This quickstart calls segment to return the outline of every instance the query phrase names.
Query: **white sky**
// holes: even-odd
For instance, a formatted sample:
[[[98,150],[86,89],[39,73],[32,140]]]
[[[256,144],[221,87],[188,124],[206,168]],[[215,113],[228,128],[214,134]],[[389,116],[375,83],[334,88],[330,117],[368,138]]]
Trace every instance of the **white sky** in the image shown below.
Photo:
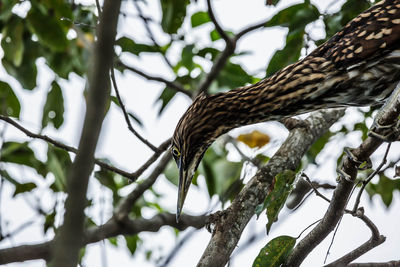
[[[122,96],[129,111],[135,112],[144,123],[144,128],[140,130],[148,140],[157,145],[171,136],[178,120],[190,103],[190,99],[180,94],[169,105],[161,117],[157,116],[158,104],[154,104],[164,86],[159,83],[147,81],[127,71],[124,76],[117,74],[117,79]],[[123,117],[119,110],[113,106],[105,120],[98,148],[96,153],[97,157],[107,157],[118,166],[126,170],[135,171],[153,153],[127,130]],[[266,218],[262,215],[259,220],[252,219],[242,236],[243,242],[250,233],[260,233],[261,239],[248,249],[235,256],[230,266],[250,266],[259,251],[270,239],[280,235],[296,236],[306,227],[323,216],[327,206],[321,199],[313,197],[294,214],[289,215],[286,209],[280,217],[279,225],[274,225],[269,236],[265,235]],[[154,266],[144,259],[144,250],[153,249],[155,256],[167,255],[177,242],[173,230],[166,226],[156,233],[141,233],[140,236],[144,241],[133,258],[123,244],[123,239],[119,238],[121,246],[117,248],[106,244],[106,253],[101,252],[99,243],[88,245],[85,258],[85,266]],[[11,231],[24,222],[37,216],[26,203],[40,201],[43,207],[50,208],[54,202],[46,188],[52,181],[51,177],[45,180],[35,177],[35,173],[26,168],[11,171],[22,182],[34,181],[40,184],[40,188],[34,191],[35,199],[27,194],[11,199],[13,188],[4,183],[0,206],[3,228]],[[386,210],[378,196],[371,203],[365,195],[362,203],[366,208],[366,213],[376,224],[383,235],[387,236],[386,242],[357,261],[385,261],[398,259],[400,232],[398,226],[399,194],[396,190],[391,208]],[[275,50],[282,47],[286,31],[280,27],[266,30],[258,30],[239,41],[238,51],[251,51],[252,53],[235,59],[248,71],[255,74],[261,74]],[[225,29],[235,32],[249,25],[270,17],[276,12],[274,8],[266,7],[265,0],[242,1],[236,0],[221,0],[213,2],[217,19]],[[75,75],[70,75],[70,79],[62,82],[65,104],[65,123],[58,132],[48,127],[44,133],[71,145],[77,146],[84,109],[82,94],[85,81]],[[48,71],[43,59],[39,59],[37,63],[39,68],[38,88],[33,91],[22,90],[16,81],[0,69],[0,79],[9,82],[16,91],[22,105],[21,121],[24,126],[33,131],[40,130],[42,108],[46,99],[48,87],[54,77]],[[362,222],[345,215],[328,259],[333,260],[369,239],[370,233]],[[311,178],[335,183],[335,160],[330,160],[340,154],[342,146],[354,146],[358,144],[359,133],[355,133],[347,140],[337,139],[331,143],[317,160],[324,166],[319,171],[312,167],[306,170]],[[179,252],[170,266],[193,266],[197,263],[209,240],[210,234],[205,230],[199,230],[194,236]],[[97,204],[87,212],[96,218],[97,223],[105,222],[112,214],[111,193],[102,191],[95,179],[91,179],[88,195]],[[199,187],[192,186],[185,203],[185,212],[192,214],[202,214],[218,201],[215,196],[209,204],[204,179],[199,179]],[[143,55],[139,58],[127,55],[124,61],[146,72],[172,79],[173,75],[158,56]],[[28,228],[12,238],[2,242],[0,248],[22,244],[35,243],[52,238],[52,233],[43,238],[41,228],[42,222],[36,222],[33,227]],[[133,37],[139,42],[148,42],[147,34],[138,19],[129,17],[120,21],[118,34]],[[161,176],[155,184],[155,189],[163,195],[162,206],[174,213],[176,205],[176,188]],[[234,130],[231,134],[235,136],[252,128],[256,128],[271,135],[274,143],[279,145],[287,135],[287,131],[274,122]],[[206,34],[212,25],[205,25],[192,32],[189,21],[185,21],[185,29],[187,38],[200,45],[208,45],[210,41]],[[321,266],[330,242],[328,237],[306,260],[302,266]],[[146,14],[160,21],[160,8],[157,1],[148,0],[149,8],[144,10]],[[5,140],[27,140],[26,136],[8,125]],[[46,149],[41,141],[33,141],[31,147],[35,148],[39,158],[46,160]],[[197,4],[191,5],[188,10],[189,14],[205,9],[205,1],[199,0]],[[6,266],[46,266],[42,260],[12,264]],[[352,109],[342,121],[349,124],[359,120]],[[125,1],[124,11],[132,14],[137,13],[130,1]],[[175,62],[180,49],[176,46],[168,55],[171,61]],[[317,1],[320,12],[324,11],[331,1]],[[159,28],[152,27],[161,44],[165,40]],[[272,155],[278,146],[269,145],[264,149],[266,154]],[[283,0],[278,9],[301,1]],[[313,35],[321,37],[321,24],[317,24]],[[151,217],[155,212],[149,209],[143,209],[144,217]],[[340,7],[343,1],[337,1],[330,10]],[[391,157],[396,157],[395,153],[397,146],[391,149]],[[123,193],[129,193],[135,185],[130,185]],[[105,255],[108,265],[100,263]],[[375,159],[381,155],[384,149],[380,148]],[[254,152],[241,146],[251,156]],[[146,199],[150,201],[152,196],[145,193]],[[223,47],[222,40],[217,46]],[[233,153],[229,158],[236,159]]]

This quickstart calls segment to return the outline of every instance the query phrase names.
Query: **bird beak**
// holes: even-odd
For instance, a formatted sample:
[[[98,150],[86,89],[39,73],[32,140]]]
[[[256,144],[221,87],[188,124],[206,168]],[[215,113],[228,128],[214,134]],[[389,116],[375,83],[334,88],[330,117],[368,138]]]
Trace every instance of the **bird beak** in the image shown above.
[[[176,221],[179,222],[179,220],[182,210],[185,199],[191,183],[194,173],[193,166],[190,166],[186,171],[182,165],[181,161],[180,159],[178,164],[179,174],[179,180],[178,195],[177,206]]]

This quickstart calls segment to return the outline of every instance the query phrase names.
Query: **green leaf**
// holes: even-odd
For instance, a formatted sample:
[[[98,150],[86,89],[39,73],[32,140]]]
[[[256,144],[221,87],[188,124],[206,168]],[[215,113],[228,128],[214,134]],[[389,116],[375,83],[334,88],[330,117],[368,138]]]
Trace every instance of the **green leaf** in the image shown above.
[[[366,190],[370,196],[372,198],[375,194],[380,195],[381,198],[384,204],[388,207],[391,205],[393,198],[393,193],[395,189],[400,190],[400,179],[391,179],[387,177],[383,174],[380,174],[379,179],[379,180],[376,184],[372,183],[369,183],[366,188]]]
[[[49,229],[55,229],[55,220],[56,214],[57,214],[55,209],[53,209],[53,211],[45,216],[45,221],[43,227],[43,233],[46,234]]]
[[[165,175],[168,181],[169,181],[176,186],[178,186],[179,180],[179,172],[176,163],[172,160],[170,160],[170,161],[167,165],[164,171],[164,175]]]
[[[271,18],[271,20],[266,23],[265,26],[266,27],[278,26],[289,27],[289,32],[297,29],[304,28],[308,24],[318,19],[320,14],[317,8],[313,5],[305,3],[300,4],[296,4],[289,7],[279,12]]]
[[[18,0],[2,0],[0,4],[0,20],[7,22],[8,20],[12,15],[12,10],[14,6],[14,5],[18,3]]]
[[[21,106],[19,101],[17,97],[14,93],[11,87],[6,83],[2,81],[0,81],[0,114],[1,114],[14,117],[19,118]]]
[[[271,59],[268,66],[266,75],[269,76],[290,64],[295,62],[299,59],[301,50],[303,46],[304,29],[300,29],[289,33],[286,40],[286,44],[284,48],[275,52],[275,53]]]
[[[6,162],[24,165],[34,168],[37,172],[39,174],[45,177],[47,173],[46,167],[43,162],[37,159],[32,149],[28,147],[28,142],[21,143],[15,142],[5,142],[2,147],[1,154],[1,161]]]
[[[183,48],[182,53],[182,58],[181,62],[184,67],[190,72],[195,68],[195,63],[194,65],[193,59],[194,55],[193,50],[195,46],[192,43],[191,45],[187,45]]]
[[[191,18],[191,24],[193,28],[197,27],[203,24],[210,22],[210,19],[208,13],[203,11],[199,11],[199,12],[194,13]]]
[[[318,155],[323,149],[333,134],[332,132],[328,131],[315,142],[313,144],[307,152],[306,155],[307,159],[312,163],[315,163],[315,160]]]
[[[231,63],[233,62],[228,62],[225,66],[221,71],[219,76],[217,77],[218,89],[220,91],[228,89],[228,90],[243,86],[249,83],[253,83],[253,77],[248,74],[247,73],[239,64]]]
[[[126,241],[127,248],[128,248],[133,256],[137,248],[139,242],[140,244],[141,240],[138,235],[134,235],[132,236],[124,236],[124,237]]]
[[[68,40],[66,36],[66,32],[59,22],[61,21],[55,18],[48,10],[47,13],[49,14],[43,14],[42,11],[37,8],[32,7],[28,13],[27,18],[28,27],[32,33],[36,35],[41,43],[55,51],[63,51],[67,48],[68,44]]]
[[[177,31],[181,26],[183,22],[186,15],[186,9],[187,5],[191,2],[188,0],[161,0],[162,14],[162,18],[161,25],[164,32],[171,34],[177,33]]]
[[[137,56],[141,53],[144,52],[160,52],[160,49],[156,46],[149,45],[145,44],[140,44],[129,38],[125,37],[120,37],[116,42],[116,44],[120,46],[123,52],[128,52],[133,54]]]
[[[161,105],[160,109],[158,113],[158,115],[162,115],[161,114],[164,110],[167,105],[174,96],[175,96],[176,92],[175,90],[168,88],[170,87],[165,87],[161,94],[158,98],[157,102],[160,101],[161,101]]]
[[[97,170],[94,175],[98,180],[101,184],[110,189],[113,193],[113,199],[114,203],[118,203],[121,197],[120,196],[118,192],[121,188],[129,184],[129,181],[126,179],[120,177],[122,176],[115,174],[115,173],[105,169],[101,168],[98,172]],[[107,162],[107,160],[103,159],[104,162]]]
[[[14,15],[11,18],[3,29],[2,35],[1,45],[3,49],[4,53],[4,57],[10,62],[12,62],[14,66],[20,66],[22,62],[24,50],[24,44],[23,40],[24,26],[23,20],[18,16]]]
[[[267,214],[268,222],[266,227],[268,234],[272,225],[277,219],[280,211],[285,203],[288,196],[293,189],[293,184],[295,180],[296,174],[294,171],[289,170],[285,170],[277,175],[274,180],[273,184],[273,188],[266,198],[263,204],[259,205],[256,210],[257,216],[265,209],[267,209]]]
[[[111,237],[107,239],[111,245],[115,246],[113,247],[118,247],[118,242],[117,237]]]
[[[265,246],[261,249],[259,254],[254,261],[252,267],[277,267],[281,266],[287,258],[295,246],[296,240],[295,238],[288,236],[280,236],[273,239]]]
[[[66,184],[68,172],[72,163],[69,154],[64,150],[49,145],[47,155],[47,165],[50,172],[55,176],[55,180],[54,184],[51,188],[56,192],[62,191],[65,192],[66,190]]]
[[[32,183],[33,182],[29,182],[27,183],[18,183],[20,184],[16,185],[15,190],[13,194],[13,197],[17,196],[16,195],[21,193],[33,191],[32,190],[37,187],[36,184]]]
[[[63,118],[64,110],[64,101],[62,91],[60,87],[56,81],[53,81],[50,91],[47,95],[47,99],[43,109],[42,122],[42,128],[44,128],[49,124],[47,123],[52,123],[57,130],[60,127],[64,121],[64,116]]]
[[[31,35],[26,35],[28,36],[24,36],[24,48],[25,46],[22,62],[20,66],[16,66],[11,62],[4,57],[3,56],[2,63],[3,66],[9,74],[17,79],[21,84],[23,88],[31,90],[36,87],[36,83],[37,69],[35,64],[36,60],[39,55],[40,46],[35,42],[31,40]]]

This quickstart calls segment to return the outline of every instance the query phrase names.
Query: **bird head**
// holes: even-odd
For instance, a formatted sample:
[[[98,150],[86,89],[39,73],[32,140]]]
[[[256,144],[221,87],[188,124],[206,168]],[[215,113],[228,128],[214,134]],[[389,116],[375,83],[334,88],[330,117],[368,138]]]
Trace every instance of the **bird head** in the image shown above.
[[[218,113],[215,109],[218,104],[211,100],[215,99],[215,95],[208,97],[204,94],[200,94],[184,114],[178,123],[174,133],[172,141],[171,152],[179,170],[179,181],[177,207],[177,220],[179,219],[185,199],[195,173],[207,149],[218,136],[225,132],[223,124],[218,122]]]

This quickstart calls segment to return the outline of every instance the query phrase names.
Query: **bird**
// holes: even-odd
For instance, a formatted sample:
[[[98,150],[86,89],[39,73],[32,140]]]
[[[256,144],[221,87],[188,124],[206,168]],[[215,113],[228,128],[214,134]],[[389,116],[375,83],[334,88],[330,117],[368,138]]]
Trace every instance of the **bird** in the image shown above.
[[[400,81],[400,0],[383,0],[357,16],[347,24],[342,29],[304,58],[286,67],[272,75],[252,85],[248,85],[225,92],[209,95],[203,92],[199,94],[188,108],[179,121],[174,132],[170,149],[179,171],[179,178],[177,208],[176,217],[178,221],[194,174],[208,147],[221,135],[235,128],[256,123],[280,119],[320,109],[353,106],[369,106],[382,104],[394,90],[396,86]]]

